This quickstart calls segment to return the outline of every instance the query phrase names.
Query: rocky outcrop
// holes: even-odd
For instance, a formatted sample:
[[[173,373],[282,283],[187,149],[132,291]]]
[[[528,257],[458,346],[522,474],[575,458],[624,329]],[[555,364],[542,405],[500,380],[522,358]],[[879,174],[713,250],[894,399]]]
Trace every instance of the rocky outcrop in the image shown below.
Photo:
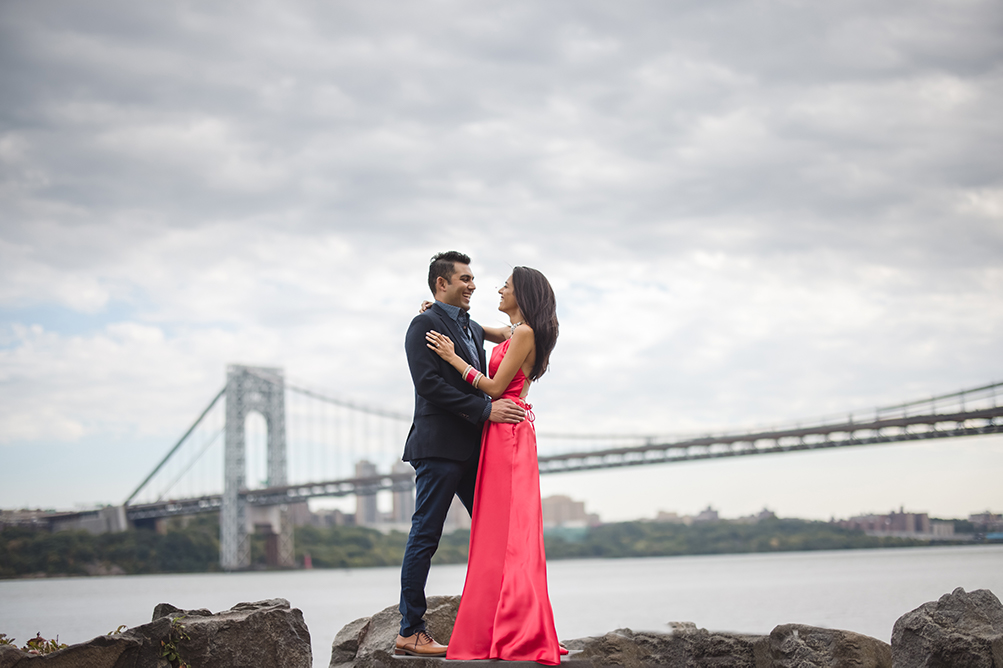
[[[596,668],[612,666],[638,668],[642,666],[738,668],[891,668],[891,649],[888,644],[876,639],[852,632],[793,624],[777,626],[769,636],[712,632],[697,628],[693,623],[671,623],[672,633],[633,632],[626,628],[598,638],[579,639],[566,643],[569,648],[582,650],[569,656],[570,663],[587,662]]]
[[[337,634],[332,644],[332,653],[329,665],[333,668],[341,666],[351,666],[358,655],[359,647],[369,629],[372,617],[366,617],[354,621],[342,628]]]
[[[10,668],[15,665],[16,662],[24,658],[24,653],[14,646],[12,645],[0,645],[0,668]]]
[[[702,668],[1003,668],[1003,605],[990,590],[967,592],[961,588],[902,616],[895,624],[890,645],[858,633],[794,624],[778,625],[768,636],[711,632],[687,622],[671,623],[669,632],[637,632],[624,628],[598,637],[567,640],[565,644],[572,652],[563,662],[581,668],[641,668],[647,666]],[[310,636],[301,612],[281,598],[241,604],[215,615],[207,609],[182,610],[168,604],[157,605],[150,623],[40,656],[32,656],[12,646],[0,645],[0,668],[171,668],[172,664],[164,658],[164,643],[174,643],[180,658],[193,668],[311,668]],[[353,621],[340,630],[333,643],[330,668],[440,668],[468,663],[392,656],[400,618],[396,605],[371,616]],[[429,596],[426,624],[435,639],[448,644],[459,604],[459,596]],[[528,662],[506,662],[507,667],[537,666]]]
[[[568,640],[564,643],[572,652],[563,662],[582,668],[641,668],[651,666],[690,668],[891,668],[890,646],[882,641],[855,633],[794,624],[778,626],[769,636],[706,631],[689,622],[669,623],[671,631],[664,633],[621,629],[601,636]],[[441,659],[393,658],[392,651],[400,620],[396,606],[391,606],[371,617],[355,620],[341,630],[333,641],[330,668],[381,668],[400,667],[406,663],[407,668],[443,668]],[[426,620],[430,633],[441,642],[448,644],[460,597],[430,597]]]
[[[634,632],[628,629],[618,630],[601,637],[570,640],[564,644],[573,652],[566,660],[584,668],[591,666],[622,666],[629,668],[652,665],[677,666],[713,666],[717,668],[756,668],[755,655],[757,642],[765,650],[767,637],[740,634],[710,633],[690,623],[673,624],[673,632],[667,634]],[[332,657],[328,668],[400,668],[439,668],[464,662],[442,663],[442,659],[394,658],[392,653],[400,622],[397,606],[391,606],[370,617],[358,619],[343,627],[332,644]],[[425,621],[430,634],[441,643],[448,644],[459,605],[459,596],[429,596]],[[538,666],[531,662],[505,662],[506,666],[522,665]]]
[[[132,668],[135,664],[134,660],[142,646],[142,641],[134,637],[121,634],[113,636],[100,636],[88,642],[70,646],[45,655],[30,655],[11,646],[0,646],[0,668]]]
[[[804,667],[819,668],[892,668],[891,645],[874,638],[853,632],[795,624],[785,624],[776,627],[769,636],[768,667],[773,668],[800,668]]]
[[[312,658],[309,632],[300,610],[291,608],[286,599],[270,599],[253,603],[239,603],[229,610],[215,614],[203,609],[183,611],[164,604],[157,606],[155,613],[183,624],[186,637],[178,643],[179,655],[194,668],[253,666],[257,668],[311,668]]]
[[[204,609],[184,611],[165,603],[155,607],[153,622],[117,634],[104,636],[42,656],[33,656],[8,646],[0,646],[0,668],[171,668],[171,663],[164,658],[164,643],[174,644],[181,659],[193,668],[311,668],[312,658],[309,634],[301,612],[283,599],[273,599],[252,603],[241,603],[226,611],[214,614]]]
[[[626,668],[640,668],[646,666],[663,666],[731,668],[759,668],[767,647],[768,638],[764,636],[726,633],[711,633],[690,623],[674,623],[672,633],[636,632],[626,629],[621,629],[596,638],[579,639],[566,643],[569,649],[581,649],[568,656],[568,663],[591,665],[596,668],[615,666]]]
[[[396,605],[384,609],[371,617],[358,619],[345,626],[336,636],[333,642],[330,668],[381,668],[389,666],[391,661],[395,661],[392,654],[395,640],[398,634],[401,616]],[[439,643],[448,644],[459,605],[460,596],[432,596],[427,598],[426,625],[429,632]],[[435,665],[441,668],[442,662],[438,659],[408,658],[406,668],[430,668]]]
[[[893,628],[891,648],[894,668],[1003,668],[1003,605],[991,591],[983,589],[969,592],[957,587],[952,593],[943,595],[938,601],[926,603],[898,619]]]

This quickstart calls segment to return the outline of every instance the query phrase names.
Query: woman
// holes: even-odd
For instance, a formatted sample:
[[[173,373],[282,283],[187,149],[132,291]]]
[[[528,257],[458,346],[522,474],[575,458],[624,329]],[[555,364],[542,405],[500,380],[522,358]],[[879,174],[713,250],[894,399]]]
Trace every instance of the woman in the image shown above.
[[[429,347],[459,371],[466,380],[495,399],[509,398],[527,409],[527,420],[518,424],[486,423],[483,433],[474,502],[467,574],[459,610],[448,647],[447,659],[486,659],[527,660],[557,666],[564,649],[559,645],[548,595],[535,430],[530,405],[525,401],[530,385],[545,373],[558,335],[555,295],[548,281],[538,270],[516,266],[500,292],[499,310],[510,316],[510,328],[485,329],[485,338],[501,344],[493,349],[489,365],[490,377],[479,373],[456,355],[450,338],[432,330],[426,336]]]

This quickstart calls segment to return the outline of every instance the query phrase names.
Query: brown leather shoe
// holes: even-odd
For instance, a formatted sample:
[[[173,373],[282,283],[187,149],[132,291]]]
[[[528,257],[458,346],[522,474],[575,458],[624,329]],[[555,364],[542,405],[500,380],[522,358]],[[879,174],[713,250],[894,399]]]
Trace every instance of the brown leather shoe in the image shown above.
[[[395,646],[394,655],[407,655],[423,657],[445,657],[448,646],[437,643],[426,631],[422,630],[406,638],[400,635],[397,636]]]

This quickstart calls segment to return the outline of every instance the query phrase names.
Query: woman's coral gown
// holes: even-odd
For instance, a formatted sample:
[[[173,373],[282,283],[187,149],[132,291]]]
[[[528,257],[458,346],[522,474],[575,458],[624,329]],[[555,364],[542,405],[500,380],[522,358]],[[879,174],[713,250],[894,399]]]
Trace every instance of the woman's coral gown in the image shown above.
[[[560,664],[560,650],[548,592],[535,430],[530,406],[520,399],[526,378],[520,368],[502,396],[524,406],[528,419],[518,424],[487,423],[483,432],[473,510],[467,573],[458,614],[448,646],[447,658],[466,660],[484,659],[527,660],[552,665]],[[510,340],[494,347],[489,364],[490,375],[494,376],[508,348]]]

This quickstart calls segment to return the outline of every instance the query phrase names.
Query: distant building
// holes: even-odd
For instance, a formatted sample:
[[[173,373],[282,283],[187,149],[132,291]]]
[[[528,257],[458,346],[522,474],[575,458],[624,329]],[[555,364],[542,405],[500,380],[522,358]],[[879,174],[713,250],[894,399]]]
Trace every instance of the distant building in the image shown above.
[[[985,512],[970,514],[968,519],[972,524],[976,531],[989,533],[1003,531],[1003,515],[994,513],[988,510]]]
[[[708,522],[719,522],[719,513],[709,505],[706,509],[697,514],[693,519],[693,523]]]
[[[893,532],[926,534],[930,532],[930,521],[927,513],[906,513],[902,507],[899,512],[891,512],[888,517],[889,529]]]
[[[16,527],[29,528],[39,530],[50,530],[50,517],[55,514],[55,511],[37,509],[33,510],[27,509],[14,509],[10,510],[0,510],[0,530],[9,527]]]
[[[881,515],[870,514],[852,517],[846,520],[838,520],[834,522],[839,527],[855,530],[860,530],[866,533],[879,532],[886,532],[890,531],[890,521],[888,515]]]
[[[292,523],[294,527],[310,525],[314,525],[314,515],[310,510],[307,502],[298,502],[296,503],[291,503],[287,505],[288,518]]]
[[[295,526],[312,526],[320,528],[351,525],[355,525],[355,513],[347,514],[338,509],[320,508],[315,511],[311,511],[306,503],[290,504],[290,516]]]
[[[396,524],[409,524],[415,509],[415,490],[412,486],[411,488],[393,493],[393,505],[391,513],[390,522]],[[392,473],[409,473],[413,474],[414,470],[411,465],[402,461],[397,461],[392,468]]]
[[[695,516],[681,515],[675,512],[658,511],[654,519],[655,522],[689,525],[696,523],[711,523],[724,521],[742,524],[754,524],[767,519],[776,518],[775,513],[765,508],[758,513],[731,520],[722,520],[718,511],[709,506]]]
[[[670,512],[659,510],[656,515],[654,521],[658,522],[676,524],[685,524],[687,525],[692,524],[692,518],[688,516],[681,516],[675,512]]]
[[[471,525],[471,520],[470,516],[460,500],[454,495],[453,499],[444,524],[443,533],[451,533],[456,530],[469,529]]]
[[[756,514],[741,517],[735,520],[736,523],[743,524],[756,524],[762,521],[776,518],[776,513],[765,508]]]
[[[542,508],[544,525],[545,529],[560,527],[578,527],[582,528],[601,524],[598,514],[586,512],[585,503],[581,501],[577,501],[565,495],[555,495],[542,499]]]
[[[927,513],[906,512],[902,506],[899,511],[893,511],[884,515],[871,514],[852,517],[846,520],[839,520],[832,523],[844,528],[864,531],[867,535],[894,537],[911,538],[923,540],[935,540],[954,539],[954,527],[953,522],[943,521],[931,521]]]
[[[933,536],[940,539],[950,539],[954,537],[955,533],[955,529],[954,522],[950,521],[930,521],[930,529]]]
[[[90,509],[71,511],[32,510],[24,509],[0,511],[0,530],[9,527],[18,527],[55,532],[84,530],[92,534],[99,534],[125,531],[129,526],[124,507],[118,506],[104,506]]]
[[[372,526],[378,524],[381,518],[378,510],[376,494],[370,494],[366,495],[356,494],[356,510],[355,523],[359,526]],[[361,460],[356,464],[355,473],[356,477],[360,478],[377,476],[378,472],[376,466],[372,463],[365,460]]]

